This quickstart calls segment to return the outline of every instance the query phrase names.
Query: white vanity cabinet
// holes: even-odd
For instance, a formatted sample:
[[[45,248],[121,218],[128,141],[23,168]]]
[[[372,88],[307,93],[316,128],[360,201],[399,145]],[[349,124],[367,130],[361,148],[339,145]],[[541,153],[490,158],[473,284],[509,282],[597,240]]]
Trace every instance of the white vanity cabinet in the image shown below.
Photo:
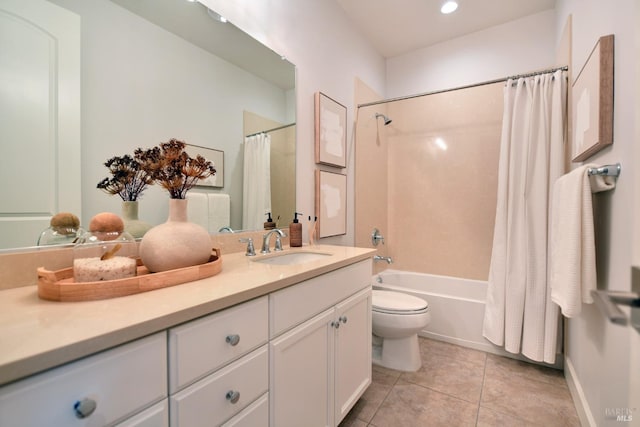
[[[25,379],[0,388],[0,425],[4,427],[79,426],[106,426],[111,425],[134,426],[145,426],[145,418],[155,420],[153,425],[167,425],[168,413],[162,403],[167,398],[167,381],[166,332],[161,332]],[[157,403],[161,404],[152,411],[135,418],[136,414],[141,413]],[[158,424],[158,419],[165,424]]]
[[[189,427],[221,425],[237,415],[232,425],[268,426],[268,414],[258,421],[260,412],[254,408],[253,403],[261,399],[268,399],[268,297],[264,296],[187,323],[169,330],[169,358],[170,426]]]
[[[371,260],[366,260],[326,274],[276,292],[270,295],[271,334],[270,349],[270,425],[279,427],[296,426],[337,426],[371,382]]]
[[[256,291],[252,300],[231,293],[223,309],[203,313],[200,298],[191,305],[204,317],[184,317],[184,324],[162,317],[166,329],[84,358],[0,386],[0,427],[62,426],[69,427],[191,427],[208,426],[238,427],[337,426],[371,382],[371,284],[372,260],[357,253],[361,260],[315,270],[325,272],[314,277],[312,271],[288,266],[281,275],[276,266],[259,267],[260,271],[280,279],[256,281],[270,288]],[[108,310],[96,314],[103,304],[88,305],[85,312],[79,302],[78,322],[98,317],[106,321]],[[202,281],[192,286],[202,291],[195,295],[208,295],[213,282]],[[117,304],[139,304],[139,300],[124,297]],[[167,304],[159,291],[158,302]],[[164,310],[162,316],[178,315]]]

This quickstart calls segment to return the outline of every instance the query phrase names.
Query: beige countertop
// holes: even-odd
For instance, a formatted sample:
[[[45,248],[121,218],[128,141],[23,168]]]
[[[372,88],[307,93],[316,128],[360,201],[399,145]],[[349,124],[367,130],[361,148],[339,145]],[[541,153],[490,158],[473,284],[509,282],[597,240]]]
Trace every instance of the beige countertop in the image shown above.
[[[242,252],[222,255],[222,271],[217,275],[201,280],[129,296],[97,301],[79,302],[54,302],[38,299],[36,285],[0,291],[0,385],[159,331],[254,298],[368,258],[376,252],[372,249],[324,245],[285,248],[285,252],[310,251],[330,253],[332,256],[298,265],[272,265],[254,262],[255,259],[276,254],[247,257]]]

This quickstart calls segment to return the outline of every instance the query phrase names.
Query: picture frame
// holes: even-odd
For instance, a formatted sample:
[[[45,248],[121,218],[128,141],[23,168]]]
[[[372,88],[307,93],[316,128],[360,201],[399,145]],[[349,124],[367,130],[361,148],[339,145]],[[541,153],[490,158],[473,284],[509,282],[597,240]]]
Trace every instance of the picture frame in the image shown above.
[[[190,157],[195,157],[199,155],[212,162],[216,170],[216,174],[214,175],[198,181],[196,185],[198,187],[207,187],[224,188],[224,151],[190,144],[186,144],[185,151]]]
[[[347,175],[338,173],[320,170],[316,170],[316,197],[315,204],[316,216],[318,219],[318,237],[320,238],[346,234],[347,213],[346,209],[347,197]]]
[[[347,118],[347,108],[321,92],[315,93],[315,162],[318,164],[323,164],[342,168],[346,167]]]
[[[614,35],[606,35],[599,39],[573,83],[572,88],[572,133],[573,137],[572,152],[572,162],[582,162],[607,146],[613,144],[613,108],[614,86]]]

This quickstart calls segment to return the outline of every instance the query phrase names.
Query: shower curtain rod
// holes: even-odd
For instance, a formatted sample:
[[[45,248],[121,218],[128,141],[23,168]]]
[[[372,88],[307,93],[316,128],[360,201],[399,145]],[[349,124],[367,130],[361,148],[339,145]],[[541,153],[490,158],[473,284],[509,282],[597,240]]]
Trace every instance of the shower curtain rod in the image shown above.
[[[267,130],[258,132],[253,134],[247,135],[246,136],[246,137],[250,137],[265,133],[269,133],[275,131],[287,128],[295,125],[297,123],[294,123],[296,122],[292,123],[274,128]]]
[[[357,108],[378,105],[386,103],[410,99],[453,91],[476,87],[508,81],[510,79],[515,79],[535,76],[537,75],[551,73],[560,70],[567,71],[569,66],[563,66],[550,69],[512,76],[478,83],[452,88],[417,94],[393,98],[361,104],[358,104]]]

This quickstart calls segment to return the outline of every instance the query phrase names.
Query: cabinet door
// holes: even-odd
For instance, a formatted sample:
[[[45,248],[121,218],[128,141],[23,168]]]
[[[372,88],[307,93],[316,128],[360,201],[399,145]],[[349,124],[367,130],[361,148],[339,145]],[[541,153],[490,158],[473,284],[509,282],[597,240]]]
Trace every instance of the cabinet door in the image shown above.
[[[270,342],[271,357],[270,400],[270,425],[280,427],[300,427],[331,426],[333,422],[333,380],[334,328],[330,325],[335,316],[333,308],[323,312]]]
[[[335,423],[339,423],[362,395],[371,382],[371,290],[367,289],[358,293],[337,305],[336,317],[341,327],[337,328],[335,351]]]

